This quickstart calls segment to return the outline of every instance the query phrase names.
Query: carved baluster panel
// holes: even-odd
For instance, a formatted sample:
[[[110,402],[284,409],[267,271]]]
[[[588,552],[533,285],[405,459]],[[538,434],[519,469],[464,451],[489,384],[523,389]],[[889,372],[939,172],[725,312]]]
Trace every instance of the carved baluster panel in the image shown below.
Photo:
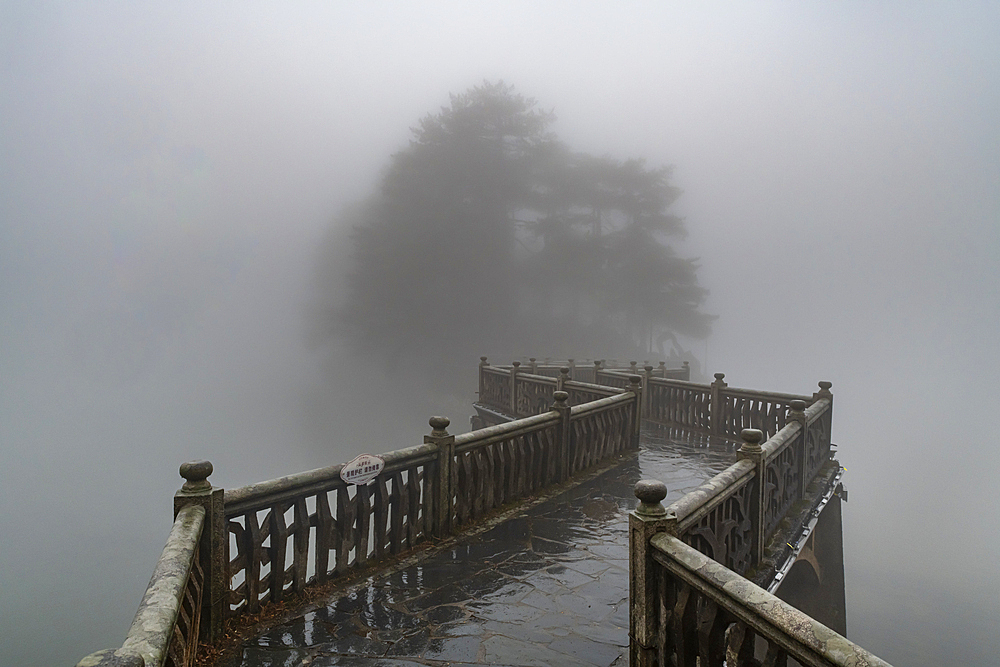
[[[372,509],[372,519],[374,544],[372,550],[372,555],[375,560],[383,558],[387,552],[388,542],[389,494],[387,485],[388,481],[385,474],[380,474],[371,482],[374,498]]]
[[[335,571],[337,575],[342,575],[348,571],[352,565],[351,553],[356,548],[356,532],[354,528],[356,519],[356,506],[354,500],[350,495],[350,488],[345,486],[336,490],[336,497],[337,515],[334,529],[336,533],[336,562]]]
[[[307,582],[309,551],[310,526],[311,522],[305,496],[297,498],[294,505],[293,552],[293,562],[291,570],[291,590],[297,592],[303,590]]]
[[[746,483],[710,511],[701,521],[690,528],[680,537],[683,541],[707,556],[725,565],[734,571],[741,574],[749,567],[753,543],[753,534],[750,510],[750,484]]]
[[[792,504],[798,498],[799,488],[799,449],[793,441],[775,457],[768,462],[765,467],[764,507],[765,539],[769,538]]]
[[[403,548],[405,538],[404,527],[406,508],[404,501],[403,474],[400,470],[389,474],[390,491],[389,496],[389,520],[388,543],[390,554],[399,554]]]
[[[337,535],[334,529],[334,521],[330,506],[328,492],[322,492],[316,495],[316,510],[313,522],[316,528],[315,551],[315,577],[318,582],[328,579],[330,574],[330,552],[336,550],[336,539]]]

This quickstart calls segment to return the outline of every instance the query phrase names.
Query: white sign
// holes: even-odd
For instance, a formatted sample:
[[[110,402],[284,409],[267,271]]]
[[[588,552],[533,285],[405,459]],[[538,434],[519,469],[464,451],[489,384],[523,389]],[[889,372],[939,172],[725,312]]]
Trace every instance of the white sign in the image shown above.
[[[385,464],[384,459],[378,456],[367,454],[361,454],[342,467],[341,474],[342,480],[349,484],[361,485],[365,484],[379,475],[383,469]]]

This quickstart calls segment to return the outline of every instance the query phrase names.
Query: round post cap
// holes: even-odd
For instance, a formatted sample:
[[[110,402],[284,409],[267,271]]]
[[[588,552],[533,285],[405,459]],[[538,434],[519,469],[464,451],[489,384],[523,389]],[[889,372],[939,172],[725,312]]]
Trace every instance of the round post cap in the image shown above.
[[[666,510],[660,502],[665,499],[667,492],[667,488],[665,484],[658,480],[641,480],[635,484],[634,491],[636,498],[640,500],[640,504],[636,511],[637,514],[648,516],[666,516]]]
[[[206,460],[198,460],[186,462],[181,464],[179,469],[180,475],[186,480],[181,489],[186,492],[193,492],[211,490],[211,485],[207,480],[214,470],[212,463]]]
[[[763,439],[763,434],[762,430],[749,428],[741,430],[741,437],[744,442],[739,451],[750,452],[760,452],[761,448],[760,444]]]
[[[432,428],[432,432],[431,435],[441,437],[448,435],[447,428],[450,424],[450,419],[442,416],[434,416],[429,419],[429,424]]]

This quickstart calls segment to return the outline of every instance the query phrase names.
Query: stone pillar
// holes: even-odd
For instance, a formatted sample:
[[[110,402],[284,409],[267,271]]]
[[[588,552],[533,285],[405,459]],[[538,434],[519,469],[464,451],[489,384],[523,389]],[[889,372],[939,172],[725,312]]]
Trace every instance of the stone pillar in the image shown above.
[[[570,378],[574,380],[576,375],[575,370],[575,361],[572,357],[567,360],[567,366],[569,369]]]
[[[750,515],[753,537],[753,558],[749,567],[753,567],[763,561],[764,543],[764,492],[766,487],[764,469],[765,463],[761,443],[763,439],[763,432],[758,429],[743,429],[741,433],[743,443],[737,453],[738,460],[750,459],[755,465],[755,474],[751,484],[751,500]]]
[[[520,369],[520,361],[513,361],[510,377],[510,403],[509,407],[511,415],[515,417],[521,416],[517,412],[517,388],[516,383],[517,375]]]
[[[553,393],[554,402],[551,409],[559,413],[559,421],[557,429],[557,436],[558,442],[556,479],[560,482],[569,478],[570,472],[572,437],[570,418],[571,409],[567,402],[568,392],[558,390]]]
[[[642,417],[648,417],[650,413],[651,381],[653,377],[653,367],[648,364],[643,367],[645,372],[642,378],[643,397],[642,410]]]
[[[724,379],[726,374],[722,373],[714,373],[715,381],[711,384],[710,395],[710,430],[713,435],[722,435],[724,431],[725,412],[720,395],[720,391],[728,386]]]
[[[560,375],[557,381],[557,390],[563,391],[565,383],[570,379],[570,368],[565,366],[560,368]]]
[[[533,358],[529,358],[529,368],[531,374],[537,374],[537,365],[536,358],[531,357]]]
[[[444,537],[451,532],[453,508],[452,503],[453,493],[452,489],[453,477],[454,444],[455,438],[446,431],[451,421],[446,417],[436,416],[429,419],[429,424],[432,428],[431,434],[424,437],[424,444],[435,444],[438,450],[437,469],[437,477],[435,481],[433,532],[436,537]]]
[[[832,400],[833,396],[831,391],[832,383],[827,381],[821,381],[818,383],[819,391],[813,393],[813,397],[815,401],[822,398],[827,398]]]
[[[676,517],[668,516],[661,502],[667,495],[667,487],[661,482],[654,480],[642,480],[635,484],[634,494],[640,501],[639,506],[629,515],[629,590],[630,612],[630,666],[635,667],[652,667],[656,665],[656,637],[659,623],[658,614],[660,604],[655,573],[656,564],[653,560],[650,539],[657,533],[671,531],[676,524]]]
[[[806,417],[804,411],[807,404],[802,400],[796,399],[790,401],[790,406],[786,418],[786,423],[800,423],[800,431],[796,441],[791,446],[795,448],[798,462],[798,472],[799,486],[796,496],[801,499],[805,497],[805,491],[809,480],[806,480],[807,468],[805,445],[806,445]]]
[[[636,361],[630,361],[629,364],[630,364],[629,369],[629,373],[634,374],[639,374],[639,372],[638,365]]]
[[[690,370],[690,366],[689,361],[683,361],[682,367],[684,372],[684,376],[682,379],[685,381],[691,381]]]
[[[629,376],[630,386],[629,390],[635,394],[635,421],[632,435],[633,443],[632,441],[633,448],[638,448],[641,429],[641,423],[643,415],[643,407],[645,400],[645,392],[641,384],[641,378],[637,375]]]
[[[205,575],[199,637],[204,641],[212,642],[221,637],[228,603],[228,533],[224,512],[224,489],[211,486],[208,478],[213,471],[213,465],[208,461],[189,461],[179,467],[180,474],[186,481],[175,494],[173,506],[175,519],[181,509],[190,505],[202,505],[205,509],[205,522],[199,546],[200,559]]]
[[[483,371],[484,368],[489,366],[489,364],[486,356],[481,356],[479,366],[479,386],[478,393],[479,401],[482,402],[485,389],[485,375]]]
[[[666,378],[666,361],[659,361],[658,364],[659,377]]]
[[[596,360],[592,363],[594,363],[594,384],[601,384],[599,380],[599,376],[601,369],[602,363],[600,360]]]

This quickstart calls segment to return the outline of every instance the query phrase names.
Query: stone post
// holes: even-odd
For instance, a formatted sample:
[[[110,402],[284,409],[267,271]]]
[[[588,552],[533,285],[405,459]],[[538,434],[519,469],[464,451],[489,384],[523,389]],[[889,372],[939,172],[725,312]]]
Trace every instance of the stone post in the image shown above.
[[[629,373],[634,374],[639,374],[639,372],[638,365],[636,361],[630,361],[629,364],[630,364],[629,369]]]
[[[683,361],[682,367],[684,372],[684,376],[682,379],[686,381],[691,381],[691,375],[690,370],[691,372],[689,361]]]
[[[533,358],[529,358],[529,363],[530,373],[533,374],[537,374],[537,365],[536,358],[531,357]]]
[[[569,369],[570,379],[575,379],[576,374],[575,371],[575,360],[569,357],[567,365]]]
[[[520,361],[513,361],[510,377],[510,414],[515,417],[521,416],[517,412],[517,375],[520,369]]]
[[[453,494],[453,466],[455,437],[446,431],[451,421],[446,417],[436,416],[429,419],[429,424],[432,428],[431,434],[424,436],[424,444],[435,444],[438,450],[437,467],[437,477],[435,484],[433,531],[436,537],[444,537],[451,532],[453,508],[452,504]]]
[[[796,399],[790,401],[790,406],[786,418],[786,423],[800,423],[800,431],[797,441],[792,445],[795,449],[798,462],[798,472],[799,486],[797,494],[798,498],[804,498],[808,480],[805,479],[807,470],[806,453],[806,418],[804,412],[806,405],[805,401]]]
[[[725,373],[714,373],[715,381],[711,384],[710,395],[710,432],[715,435],[722,435],[725,431],[725,418],[720,391],[728,386],[724,379]]]
[[[640,501],[639,506],[629,515],[629,580],[630,620],[630,666],[635,667],[653,667],[656,663],[656,637],[659,624],[658,613],[660,604],[657,587],[656,565],[652,557],[651,538],[659,532],[671,532],[676,523],[676,517],[668,515],[661,501],[667,496],[667,488],[662,482],[654,480],[642,480],[635,484],[634,494]]]
[[[645,392],[641,384],[642,378],[636,374],[629,377],[630,385],[629,391],[635,393],[635,421],[633,431],[633,448],[638,448],[641,430],[641,424],[643,416],[643,409]]]
[[[484,368],[489,366],[489,364],[486,356],[481,356],[479,366],[479,386],[478,393],[479,401],[482,402],[485,389],[485,375],[483,371]]]
[[[651,399],[651,381],[653,377],[653,367],[647,364],[643,367],[645,372],[642,378],[643,397],[642,410],[642,417],[648,417],[651,411],[651,407],[650,403]]]
[[[594,384],[601,384],[599,380],[600,371],[602,370],[601,365],[601,360],[596,360],[592,363],[594,363]]]
[[[659,377],[666,378],[666,361],[659,361],[658,363]]]
[[[190,505],[202,505],[205,509],[205,522],[199,546],[200,559],[204,572],[204,586],[199,636],[204,641],[211,642],[221,637],[228,599],[227,549],[228,543],[228,533],[224,512],[224,489],[211,486],[208,478],[213,471],[213,465],[208,461],[191,461],[180,465],[179,473],[186,481],[174,495],[173,512],[175,518],[181,509]]]
[[[813,393],[813,397],[815,401],[822,398],[827,398],[832,400],[833,396],[831,391],[832,383],[827,381],[821,381],[818,383],[819,391]]]
[[[557,381],[557,390],[563,391],[565,383],[570,379],[570,368],[565,366],[560,368],[560,375]]]
[[[551,409],[559,413],[559,421],[557,429],[557,436],[558,440],[556,481],[560,482],[569,478],[570,470],[572,435],[570,420],[571,410],[567,402],[568,392],[558,390],[553,393],[554,402]]]
[[[765,462],[762,448],[760,443],[763,439],[763,432],[758,429],[743,429],[741,433],[743,443],[737,453],[738,460],[750,459],[755,465],[755,474],[751,484],[751,500],[750,515],[753,538],[753,561],[749,564],[751,568],[759,564],[763,560],[764,544],[764,519],[765,503],[764,498],[765,486]]]

